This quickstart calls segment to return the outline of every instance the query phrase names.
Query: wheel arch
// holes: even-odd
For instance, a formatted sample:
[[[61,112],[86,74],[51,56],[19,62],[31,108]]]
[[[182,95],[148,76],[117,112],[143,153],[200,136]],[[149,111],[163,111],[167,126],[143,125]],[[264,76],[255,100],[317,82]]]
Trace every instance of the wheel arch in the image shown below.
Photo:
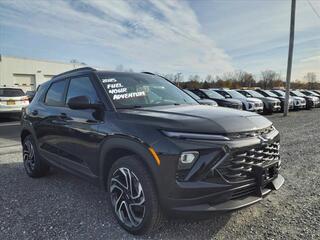
[[[159,169],[160,169],[152,155],[148,150],[149,146],[143,142],[138,139],[125,136],[114,136],[106,139],[102,145],[99,156],[99,176],[100,184],[104,189],[106,188],[107,178],[112,165],[116,160],[122,157],[132,155],[136,155],[146,167],[150,174],[156,186],[158,187],[157,176],[159,173]]]
[[[22,144],[24,140],[28,135],[32,135],[32,132],[29,130],[25,128],[23,130],[22,128],[20,135],[21,142]]]

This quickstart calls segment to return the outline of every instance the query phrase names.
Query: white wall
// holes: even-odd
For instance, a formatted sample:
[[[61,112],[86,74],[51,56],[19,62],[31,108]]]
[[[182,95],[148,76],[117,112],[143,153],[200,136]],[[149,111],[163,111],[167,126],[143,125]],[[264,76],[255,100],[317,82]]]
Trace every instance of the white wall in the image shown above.
[[[17,86],[21,87],[24,91],[29,90],[34,90],[40,84],[48,80],[53,76],[66,71],[81,67],[84,67],[84,65],[78,64],[65,63],[49,61],[42,60],[38,60],[5,56],[1,56],[0,67],[0,85]]]

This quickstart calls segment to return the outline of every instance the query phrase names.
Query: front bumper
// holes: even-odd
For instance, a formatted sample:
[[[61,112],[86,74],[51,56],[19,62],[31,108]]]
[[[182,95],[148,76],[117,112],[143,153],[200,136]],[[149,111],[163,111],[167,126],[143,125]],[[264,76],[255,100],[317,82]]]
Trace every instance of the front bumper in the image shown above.
[[[306,103],[298,103],[294,105],[294,109],[305,109],[306,107]]]
[[[231,199],[225,202],[214,204],[207,203],[189,206],[179,207],[174,208],[173,211],[176,213],[198,213],[213,212],[230,211],[239,209],[253,204],[260,201],[268,194],[273,190],[278,190],[282,186],[284,182],[284,178],[279,174],[269,185],[269,186],[262,189],[260,195],[252,194],[242,198]],[[247,185],[242,187],[233,189],[229,194],[233,192],[249,189]],[[212,195],[213,200],[216,195]]]
[[[169,182],[172,175],[170,173],[172,167],[177,166],[172,155],[169,160],[172,165],[171,169],[166,168],[166,178],[162,178],[162,192],[160,192],[161,202],[164,208],[170,213],[178,214],[181,213],[195,213],[232,210],[244,207],[259,201],[265,196],[273,190],[279,189],[284,181],[283,177],[277,173],[280,169],[279,144],[280,139],[278,130],[273,130],[267,137],[268,141],[263,141],[258,137],[230,141],[227,145],[217,145],[206,142],[206,146],[203,145],[203,153],[199,159],[195,162],[191,169],[184,173],[174,173],[176,178],[175,184]],[[248,153],[244,159],[239,159],[239,156],[243,156],[243,153]],[[195,142],[189,146],[197,150]],[[236,165],[240,160],[242,161],[240,165]],[[257,155],[252,158],[252,154]],[[211,146],[212,150],[207,148]],[[232,169],[231,173],[229,169]]]
[[[18,113],[22,111],[22,108],[28,106],[26,105],[11,105],[13,106],[7,105],[0,105],[0,113]]]
[[[272,111],[275,112],[280,112],[281,110],[281,106],[279,105],[273,105],[272,107]]]

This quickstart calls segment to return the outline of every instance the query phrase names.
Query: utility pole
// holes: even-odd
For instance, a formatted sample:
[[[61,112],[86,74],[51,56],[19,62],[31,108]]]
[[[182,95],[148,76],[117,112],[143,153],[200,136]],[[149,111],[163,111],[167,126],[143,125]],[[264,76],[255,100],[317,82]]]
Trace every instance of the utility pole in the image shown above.
[[[289,47],[288,56],[287,70],[286,81],[286,92],[285,96],[284,113],[284,114],[282,115],[287,116],[289,108],[289,104],[290,86],[291,75],[292,65],[293,51],[294,43],[294,39],[295,19],[295,14],[296,4],[296,0],[292,0],[291,9],[290,31]]]

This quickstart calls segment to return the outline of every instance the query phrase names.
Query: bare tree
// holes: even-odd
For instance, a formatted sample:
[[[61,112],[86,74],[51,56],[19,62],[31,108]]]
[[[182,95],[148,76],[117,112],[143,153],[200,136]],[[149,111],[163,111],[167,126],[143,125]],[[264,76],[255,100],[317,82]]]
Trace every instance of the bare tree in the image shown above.
[[[317,81],[317,77],[316,73],[312,72],[308,72],[304,78],[307,82],[308,89],[315,89],[316,81]]]
[[[268,89],[272,89],[274,87],[279,87],[276,85],[279,85],[279,81],[282,82],[281,75],[278,73],[272,70],[266,70],[261,72],[261,79],[260,84],[262,88]]]

